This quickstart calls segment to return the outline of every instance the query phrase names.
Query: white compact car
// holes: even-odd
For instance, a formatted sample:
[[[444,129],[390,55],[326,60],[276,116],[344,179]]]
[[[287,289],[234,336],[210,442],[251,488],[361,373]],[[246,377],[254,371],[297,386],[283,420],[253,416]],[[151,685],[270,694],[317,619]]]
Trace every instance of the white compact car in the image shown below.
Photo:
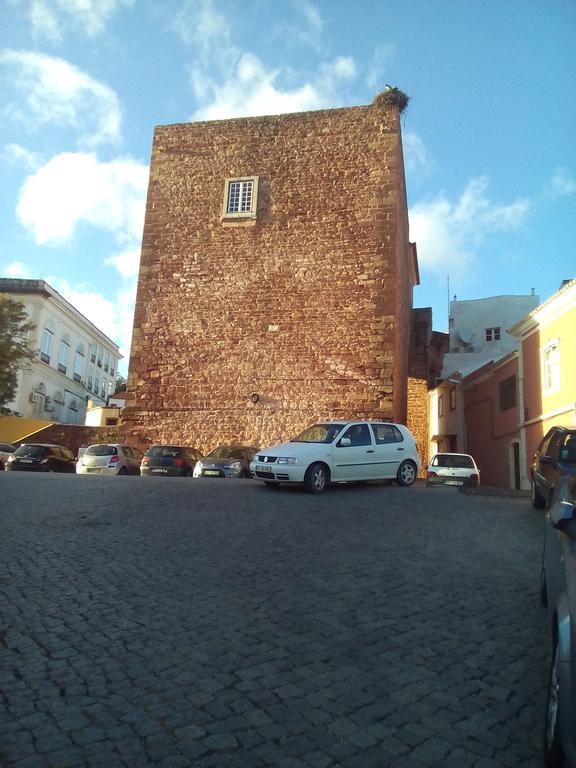
[[[321,493],[330,482],[350,482],[372,480],[394,480],[401,486],[411,486],[416,479],[421,463],[414,438],[406,427],[400,424],[366,421],[321,422],[310,427],[289,442],[258,451],[251,462],[250,469],[253,477],[262,480],[268,485],[277,485],[281,483],[302,483],[313,493]]]
[[[140,464],[143,454],[139,449],[123,444],[96,444],[88,447],[76,463],[76,472],[80,474],[117,475],[140,474]]]
[[[427,468],[426,486],[440,485],[455,486],[478,486],[480,482],[480,472],[472,456],[467,454],[449,453],[438,453],[433,458]]]

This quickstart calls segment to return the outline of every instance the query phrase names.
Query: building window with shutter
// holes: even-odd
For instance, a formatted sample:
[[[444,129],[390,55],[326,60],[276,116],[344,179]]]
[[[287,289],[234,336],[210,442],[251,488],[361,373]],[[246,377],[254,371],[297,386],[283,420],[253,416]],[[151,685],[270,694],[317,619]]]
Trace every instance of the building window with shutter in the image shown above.
[[[542,364],[543,378],[543,391],[547,394],[555,392],[560,389],[560,353],[558,341],[552,341],[544,349],[542,354],[543,366]]]

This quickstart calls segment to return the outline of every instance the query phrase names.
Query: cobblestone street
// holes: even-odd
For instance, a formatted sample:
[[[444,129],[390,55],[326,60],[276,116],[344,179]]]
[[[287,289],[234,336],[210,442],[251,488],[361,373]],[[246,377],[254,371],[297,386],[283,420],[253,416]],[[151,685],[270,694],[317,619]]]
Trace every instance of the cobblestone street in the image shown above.
[[[545,617],[537,601],[543,519],[524,498],[473,496],[451,489],[373,485],[336,487],[317,497],[296,489],[268,489],[256,482],[154,478],[108,478],[0,473],[0,765],[4,768],[229,768],[357,768],[440,768],[539,767],[546,681]]]

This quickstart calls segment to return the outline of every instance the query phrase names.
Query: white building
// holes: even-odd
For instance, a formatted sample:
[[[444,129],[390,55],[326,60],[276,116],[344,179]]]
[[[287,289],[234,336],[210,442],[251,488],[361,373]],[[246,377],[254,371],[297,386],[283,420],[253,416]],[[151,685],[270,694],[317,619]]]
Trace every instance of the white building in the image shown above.
[[[0,292],[22,303],[35,328],[29,335],[28,344],[36,353],[34,360],[23,364],[18,376],[17,392],[14,400],[5,407],[12,414],[70,424],[84,424],[88,399],[103,406],[108,396],[114,391],[118,362],[121,358],[118,346],[43,280],[27,280],[0,278]]]
[[[455,297],[450,303],[449,330],[449,351],[444,356],[442,372],[436,387],[429,392],[429,450],[431,455],[437,451],[468,451],[462,386],[468,376],[491,363],[497,364],[518,351],[518,339],[508,333],[508,329],[538,306],[540,298],[533,292],[528,295],[505,295],[472,300],[457,301]]]
[[[506,331],[520,319],[536,308],[540,298],[533,293],[529,295],[505,295],[473,300],[457,301],[450,301],[449,332],[450,342],[449,351],[444,358],[442,378],[446,378],[457,372],[463,375],[467,375],[488,362],[497,360],[518,348],[518,340]]]

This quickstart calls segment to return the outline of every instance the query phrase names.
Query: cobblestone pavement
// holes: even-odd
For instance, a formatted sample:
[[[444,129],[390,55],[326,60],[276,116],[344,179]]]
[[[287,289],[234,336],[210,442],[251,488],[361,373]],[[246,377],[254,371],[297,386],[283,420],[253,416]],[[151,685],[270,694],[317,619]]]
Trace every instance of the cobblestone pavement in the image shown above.
[[[544,617],[537,601],[542,520],[525,499],[462,494],[453,489],[372,485],[334,488],[317,497],[295,489],[267,489],[255,481],[213,481],[159,478],[108,478],[0,473],[0,764],[5,768],[188,768],[335,768],[474,768],[539,766],[546,672]]]

